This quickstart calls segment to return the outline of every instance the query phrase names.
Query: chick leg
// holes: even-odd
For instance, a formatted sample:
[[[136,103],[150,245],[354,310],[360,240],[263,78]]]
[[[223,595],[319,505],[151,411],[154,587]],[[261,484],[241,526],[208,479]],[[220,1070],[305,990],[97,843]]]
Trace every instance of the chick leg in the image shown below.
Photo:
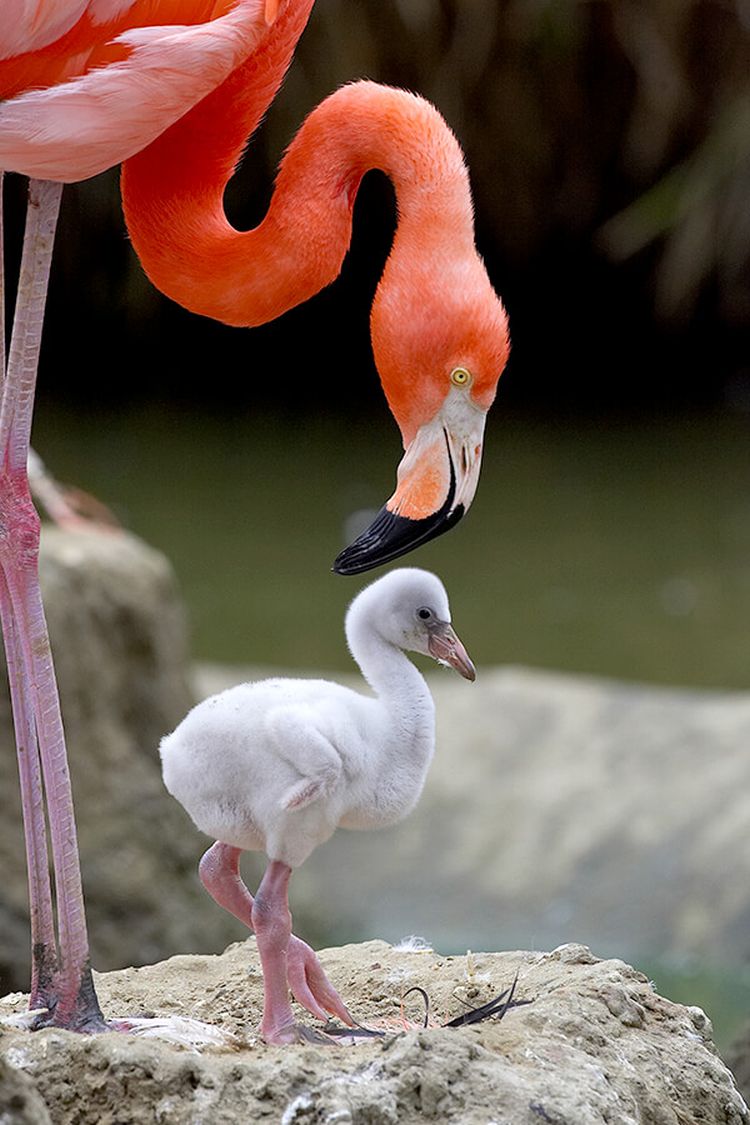
[[[287,950],[287,974],[289,986],[297,1001],[318,1019],[327,1020],[329,1013],[338,1017],[349,1026],[354,1026],[354,1021],[340,996],[328,979],[314,951],[303,941],[291,933]],[[203,856],[199,868],[199,875],[204,886],[213,899],[250,929],[254,929],[252,918],[254,901],[240,874],[239,865],[241,849],[217,841]]]

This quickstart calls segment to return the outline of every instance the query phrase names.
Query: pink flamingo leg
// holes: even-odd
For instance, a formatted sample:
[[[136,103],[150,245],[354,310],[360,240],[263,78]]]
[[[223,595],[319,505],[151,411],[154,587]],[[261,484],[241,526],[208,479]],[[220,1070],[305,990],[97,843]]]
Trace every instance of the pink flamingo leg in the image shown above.
[[[4,172],[0,169],[0,388],[4,382],[6,357],[5,342],[5,297],[4,274],[4,257],[5,253],[4,242],[3,197]]]
[[[0,613],[17,747],[29,887],[32,954],[30,1009],[49,1008],[53,976],[56,967],[57,955],[48,860],[46,827],[38,745],[32,707],[23,676],[23,666],[7,583],[3,573],[0,577]],[[2,200],[4,174],[0,170],[0,387],[5,381],[5,318],[4,251]]]
[[[5,575],[0,573],[0,613],[17,747],[29,887],[32,955],[30,1006],[31,1010],[48,1008],[52,1000],[51,988],[57,960],[57,953],[48,862],[47,837],[38,745],[32,707],[23,675],[23,664]],[[0,170],[0,387],[5,381],[5,319],[4,252],[2,198],[4,174]]]
[[[271,861],[263,877],[252,907],[252,922],[256,937],[264,977],[264,1007],[260,1029],[265,1042],[273,1044],[284,1044],[298,1042],[304,1037],[304,1030],[295,1023],[289,996],[288,971],[288,950],[291,934],[291,916],[288,904],[288,890],[291,868],[279,861]]]
[[[329,1013],[338,1017],[349,1026],[354,1026],[354,1021],[340,996],[328,979],[314,951],[294,934],[290,934],[287,946],[287,976],[288,984],[297,1001],[318,1019],[327,1020]],[[204,855],[199,866],[199,873],[203,885],[216,902],[252,930],[254,901],[241,877],[239,869],[240,849],[217,841]]]
[[[38,578],[39,520],[29,493],[27,466],[31,422],[46,293],[62,185],[32,180],[8,369],[5,377],[0,414],[0,568],[4,576],[3,629],[16,684],[12,706],[19,709],[15,722],[17,734],[26,739],[33,724],[36,731],[47,802],[58,914],[57,970],[46,994],[53,1024],[79,1030],[99,1030],[105,1026],[92,984],[71,789],[56,682]],[[31,913],[48,922],[44,884],[39,882],[40,849],[46,842],[29,838],[38,832],[39,770],[33,766],[34,752],[30,753],[31,768],[21,765],[27,853],[33,856],[30,878]],[[19,762],[27,751],[19,744]],[[42,941],[50,940],[46,930]]]
[[[31,925],[32,965],[30,1009],[49,1008],[54,1001],[52,989],[57,960],[57,953],[48,862],[47,837],[38,745],[33,711],[23,674],[23,665],[5,577],[0,574],[0,612],[17,746],[28,876]]]

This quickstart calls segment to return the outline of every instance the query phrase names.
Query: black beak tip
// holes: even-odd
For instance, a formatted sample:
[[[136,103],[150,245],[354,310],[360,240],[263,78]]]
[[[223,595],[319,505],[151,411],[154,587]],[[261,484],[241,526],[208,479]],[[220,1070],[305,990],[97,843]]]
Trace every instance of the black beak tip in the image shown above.
[[[349,546],[336,557],[332,568],[335,573],[348,576],[363,573],[373,568],[390,562],[449,530],[461,519],[464,513],[464,505],[458,505],[450,512],[446,505],[437,512],[422,520],[412,520],[389,512],[387,508],[382,508],[371,525]]]
[[[360,563],[351,558],[349,554],[350,548],[346,548],[335,560],[331,568],[332,572],[344,576],[352,576],[364,572],[369,568],[367,563]]]

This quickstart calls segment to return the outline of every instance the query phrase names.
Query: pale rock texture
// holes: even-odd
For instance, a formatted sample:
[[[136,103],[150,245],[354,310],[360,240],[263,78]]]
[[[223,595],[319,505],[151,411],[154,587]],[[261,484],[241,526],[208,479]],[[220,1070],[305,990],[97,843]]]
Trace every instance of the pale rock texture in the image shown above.
[[[51,1125],[51,1120],[45,1104],[41,1096],[37,1091],[32,1080],[19,1069],[0,1057],[0,1124],[5,1125]]]
[[[261,1012],[261,976],[253,938],[216,957],[180,956],[160,965],[99,975],[97,985],[106,1008],[121,1015],[146,1009],[159,1016],[188,1015],[213,1023],[237,1037],[229,1047],[202,1051],[115,1033],[86,1037],[51,1029],[32,1033],[0,1028],[0,1058],[28,1079],[45,1103],[52,1125],[109,1125],[150,1121],[163,1125],[314,1125],[415,1125],[422,1122],[492,1125],[747,1125],[750,1115],[712,1044],[710,1022],[700,1009],[682,1007],[657,995],[645,977],[619,960],[599,960],[581,945],[567,945],[549,953],[508,952],[444,957],[429,951],[399,950],[379,941],[323,951],[323,965],[360,1021],[389,1030],[385,1038],[356,1045],[267,1047],[253,1033]],[[531,1002],[509,1010],[502,1019],[459,1030],[436,1026],[419,1030],[425,1007],[419,996],[404,994],[415,985],[425,990],[435,1026],[507,989],[518,973],[517,998]],[[22,1006],[21,996],[0,1001],[0,1017]],[[0,1072],[0,1099],[9,1078]],[[24,1117],[10,1118],[9,1125],[27,1125]]]

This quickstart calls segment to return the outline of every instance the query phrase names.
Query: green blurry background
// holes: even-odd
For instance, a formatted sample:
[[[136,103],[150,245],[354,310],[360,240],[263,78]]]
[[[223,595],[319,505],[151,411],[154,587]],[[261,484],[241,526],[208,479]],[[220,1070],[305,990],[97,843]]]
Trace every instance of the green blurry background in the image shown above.
[[[750,686],[747,633],[750,610],[750,437],[745,417],[717,414],[683,415],[677,419],[555,422],[504,412],[500,402],[492,420],[478,497],[461,525],[406,560],[437,570],[450,588],[456,621],[477,664],[516,663],[655,682],[729,688]],[[341,623],[346,604],[367,579],[340,579],[329,567],[345,540],[352,513],[377,507],[388,496],[399,451],[398,432],[383,407],[372,420],[331,416],[309,420],[252,413],[221,415],[160,407],[99,416],[42,408],[36,426],[36,442],[62,479],[80,482],[111,504],[121,520],[173,559],[190,611],[194,652],[197,658],[301,668],[348,668]]]

